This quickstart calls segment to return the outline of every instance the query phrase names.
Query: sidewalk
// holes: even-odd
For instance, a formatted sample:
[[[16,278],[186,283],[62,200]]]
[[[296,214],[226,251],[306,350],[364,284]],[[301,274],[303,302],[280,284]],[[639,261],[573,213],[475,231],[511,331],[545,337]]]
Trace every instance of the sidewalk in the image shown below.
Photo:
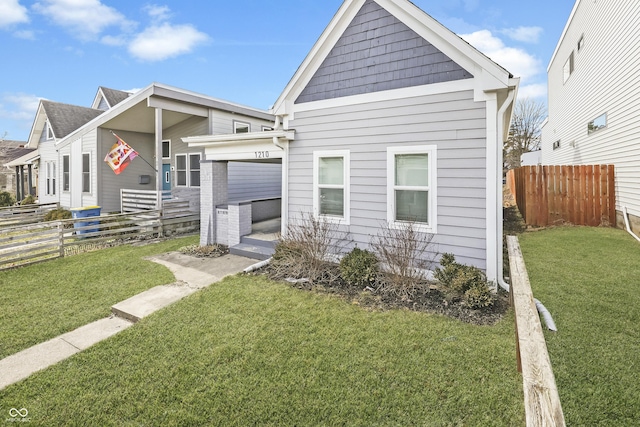
[[[150,260],[165,266],[173,273],[176,279],[174,283],[155,287],[114,305],[112,309],[113,315],[84,326],[0,360],[0,390],[83,350],[128,328],[141,319],[201,289],[221,280],[226,276],[235,274],[256,263],[256,260],[229,254],[219,258],[196,258],[176,252],[172,252],[148,258]]]

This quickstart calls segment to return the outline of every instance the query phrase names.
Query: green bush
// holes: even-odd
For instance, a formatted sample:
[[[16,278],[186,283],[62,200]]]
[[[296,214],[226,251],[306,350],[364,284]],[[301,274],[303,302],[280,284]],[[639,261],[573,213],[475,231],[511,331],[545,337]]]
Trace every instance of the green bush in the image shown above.
[[[342,278],[349,284],[359,286],[367,286],[372,284],[377,280],[378,272],[378,260],[372,252],[355,247],[352,251],[347,254],[340,262],[340,270]]]
[[[440,263],[443,268],[437,267],[434,275],[443,288],[449,299],[462,299],[463,303],[473,309],[485,308],[492,306],[494,302],[494,297],[488,285],[486,276],[478,267],[469,266],[456,262],[453,254],[443,254]]]
[[[20,203],[20,205],[26,205],[35,204],[36,202],[36,200],[34,196],[30,194],[29,193]]]
[[[72,212],[61,207],[56,209],[55,209],[48,212],[47,213],[44,217],[44,221],[52,221],[70,219],[72,218]]]
[[[4,192],[0,192],[0,207],[5,207],[14,205],[16,201],[12,194],[8,193],[10,192],[2,191]]]

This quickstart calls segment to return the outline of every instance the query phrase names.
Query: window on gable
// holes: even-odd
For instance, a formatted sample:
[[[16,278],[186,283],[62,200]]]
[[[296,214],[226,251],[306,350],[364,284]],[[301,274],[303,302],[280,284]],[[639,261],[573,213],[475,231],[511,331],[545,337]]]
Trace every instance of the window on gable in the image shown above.
[[[238,134],[241,133],[249,133],[250,131],[250,124],[244,122],[234,121],[234,133]]]
[[[588,123],[588,134],[591,134],[599,130],[603,129],[607,127],[607,115],[608,114],[604,113]]]
[[[419,231],[436,232],[436,191],[437,187],[436,160],[436,146],[418,146],[416,147],[393,147],[387,149],[387,169],[388,221],[391,226],[399,226],[403,223],[412,222]]]
[[[54,137],[53,131],[49,123],[47,122],[45,123],[46,131],[46,138],[47,140],[51,140],[55,138]]]
[[[82,153],[82,193],[91,193],[91,181],[90,158],[90,153]]]
[[[176,157],[175,169],[176,177],[176,185],[186,187],[200,187],[200,165],[201,153],[192,153],[190,154],[177,154]]]
[[[62,160],[63,158],[63,191],[69,191],[70,187],[70,166],[69,155],[63,155]]]
[[[574,71],[574,52],[572,51],[563,68],[563,83],[567,83],[566,82],[570,76]]]
[[[314,169],[313,204],[314,213],[316,217],[322,217],[330,221],[349,223],[350,209],[349,184],[350,178],[350,154],[348,150],[337,150],[333,151],[324,151],[314,152],[313,171]]]
[[[582,35],[577,44],[577,51],[580,52],[584,46],[584,35]]]

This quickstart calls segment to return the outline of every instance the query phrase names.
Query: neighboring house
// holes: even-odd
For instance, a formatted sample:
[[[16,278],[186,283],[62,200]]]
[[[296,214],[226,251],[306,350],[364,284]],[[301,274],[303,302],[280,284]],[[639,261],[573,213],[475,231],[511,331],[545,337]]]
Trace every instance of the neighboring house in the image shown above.
[[[272,108],[276,118],[273,131],[231,136],[205,136],[186,138],[190,146],[204,148],[206,161],[201,165],[209,177],[225,176],[227,160],[278,161],[283,168],[282,231],[306,213],[334,222],[360,247],[366,248],[385,222],[394,228],[412,220],[421,232],[434,234],[434,251],[453,253],[459,261],[477,266],[486,271],[490,280],[498,280],[502,270],[502,146],[507,135],[519,80],[407,0],[346,0]],[[226,191],[213,185],[220,179],[203,180],[202,218],[216,224],[216,204],[227,204]],[[215,227],[201,227],[201,244],[211,243],[218,238]]]
[[[640,134],[640,74],[638,70],[638,58],[640,54],[640,34],[637,30],[640,19],[640,2],[634,1],[609,2],[577,0],[548,67],[548,120],[542,131],[542,162],[546,165],[571,165],[614,164],[616,169],[616,199],[619,227],[623,224],[622,210],[627,207],[633,228],[636,233],[640,231],[640,144],[637,139]]]
[[[523,153],[521,156],[521,166],[533,166],[542,164],[542,154],[541,150],[531,151],[532,152]]]
[[[42,101],[29,141],[29,147],[38,147],[40,168],[40,202],[59,201],[63,207],[72,208],[97,205],[102,207],[103,212],[116,212],[121,210],[121,190],[132,190],[145,193],[156,200],[161,200],[161,191],[170,191],[172,197],[190,200],[195,210],[200,204],[200,169],[201,149],[191,149],[181,141],[181,137],[199,133],[223,133],[249,131],[272,125],[272,116],[264,111],[235,104],[161,84],[154,83],[133,94],[100,87],[91,108],[66,106]],[[248,171],[249,165],[237,164],[232,168],[233,172],[230,181],[236,185],[236,198],[250,199],[263,192],[264,187],[279,197],[280,185],[280,170],[269,165],[256,170]],[[114,133],[140,154],[118,176],[103,160],[117,141]]]
[[[23,199],[26,194],[35,194],[34,181],[29,186],[29,176],[34,177],[28,173],[29,171],[27,167],[27,174],[24,169],[14,167],[9,163],[23,156],[28,155],[35,150],[25,148],[26,142],[20,141],[0,140],[0,192],[8,192],[12,194],[19,200]]]

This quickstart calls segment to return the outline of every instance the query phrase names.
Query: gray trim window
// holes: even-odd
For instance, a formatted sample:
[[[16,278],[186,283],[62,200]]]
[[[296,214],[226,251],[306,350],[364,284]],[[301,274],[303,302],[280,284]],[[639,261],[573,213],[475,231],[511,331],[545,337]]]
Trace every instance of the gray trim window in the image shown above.
[[[244,133],[249,133],[251,129],[250,123],[237,121],[233,121],[234,132],[235,134]]]
[[[165,159],[170,159],[171,157],[171,141],[169,140],[163,140],[162,143],[162,158]]]
[[[69,192],[70,188],[70,156],[68,155],[63,155],[62,157],[63,169],[62,173],[63,177],[63,191]]]
[[[200,164],[201,156],[199,152],[194,154],[189,154],[189,185],[192,187],[200,187]]]
[[[560,140],[558,140],[554,142],[552,147],[554,151],[555,150],[556,150],[560,148],[561,144],[560,145]]]
[[[605,113],[595,118],[595,119],[589,122],[587,127],[588,129],[588,133],[589,135],[607,127],[607,114]]]
[[[82,153],[82,193],[91,193],[91,158],[90,153]]]
[[[200,187],[200,167],[201,153],[190,153],[188,154],[176,154],[175,173],[176,171],[176,186],[187,187]]]
[[[176,176],[176,186],[187,186],[187,154],[178,154],[175,156],[176,160],[176,164],[175,168]]]
[[[563,68],[563,83],[566,83],[570,76],[574,71],[574,52],[572,51]]]

